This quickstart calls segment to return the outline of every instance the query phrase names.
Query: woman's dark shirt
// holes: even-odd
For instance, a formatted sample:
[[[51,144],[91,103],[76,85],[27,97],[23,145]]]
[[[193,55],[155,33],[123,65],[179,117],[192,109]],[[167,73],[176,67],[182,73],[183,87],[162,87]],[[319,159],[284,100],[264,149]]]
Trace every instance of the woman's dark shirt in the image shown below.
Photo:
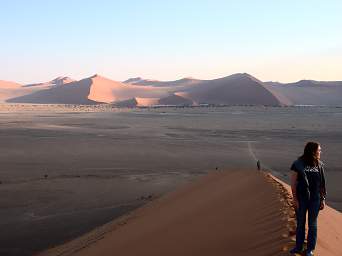
[[[305,164],[304,160],[300,159],[298,159],[292,163],[291,170],[292,170],[298,173],[297,194],[300,198],[306,198],[307,196],[307,187],[305,179],[305,175],[307,177],[308,185],[309,185],[310,199],[314,200],[315,199],[319,199],[320,197],[321,179],[321,175],[320,170],[318,166],[310,166],[306,164]]]

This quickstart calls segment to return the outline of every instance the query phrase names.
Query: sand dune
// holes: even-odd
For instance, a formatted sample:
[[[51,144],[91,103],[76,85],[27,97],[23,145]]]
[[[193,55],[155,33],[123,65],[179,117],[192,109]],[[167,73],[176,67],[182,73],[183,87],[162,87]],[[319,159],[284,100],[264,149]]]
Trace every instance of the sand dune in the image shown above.
[[[4,81],[0,80],[0,103],[4,103],[5,102],[10,98],[17,97],[31,93],[35,90],[34,89],[28,88],[23,87],[22,85],[17,83],[6,81]]]
[[[202,103],[213,104],[243,105],[245,104],[258,105],[283,105],[279,99],[264,87],[263,83],[248,74],[235,74],[230,76],[213,80],[203,81],[198,85],[183,91],[185,97],[191,99],[198,104]]]
[[[173,88],[178,87],[182,87],[196,84],[202,81],[194,78],[183,78],[178,80],[170,81],[162,81],[154,80],[144,79],[140,77],[135,77],[137,78],[131,78],[123,82],[137,85],[147,85],[157,87],[171,87]]]
[[[90,78],[92,80],[90,92],[88,98],[95,101],[100,102],[112,103],[112,102],[128,100],[134,98],[139,98],[141,103],[139,104],[141,105],[143,101],[142,98],[158,98],[168,95],[167,91],[164,89],[160,89],[149,86],[143,86],[145,87],[130,84],[126,84],[108,79],[98,75],[96,75]],[[146,100],[147,103],[151,102],[151,100]]]
[[[89,91],[90,93],[91,80],[88,78],[82,80],[69,83],[57,86],[49,87],[36,91],[35,92],[18,97],[12,98],[7,100],[7,102],[12,103],[28,103],[51,104],[95,104],[98,102],[88,99]]]
[[[175,93],[163,98],[162,97],[159,101],[159,104],[162,105],[178,105],[189,106],[193,105],[193,101],[190,99],[188,99],[179,95],[176,93]]]
[[[159,98],[141,98],[137,97],[135,98],[137,102],[137,106],[149,106],[158,105],[159,103]]]
[[[43,87],[47,87],[58,86],[70,83],[75,81],[75,80],[69,77],[65,76],[60,76],[50,81],[41,83],[37,83],[24,85],[24,87],[38,87],[36,86]]]
[[[324,82],[308,80],[304,80],[294,83],[285,84],[268,82],[264,83],[267,89],[280,98],[288,105],[314,105],[337,106],[342,106],[341,95],[342,97],[342,82]]]
[[[70,83],[75,80],[68,77],[59,77],[50,81],[42,83],[29,84],[23,85],[11,82],[6,82],[0,81],[0,102],[21,103],[55,103],[50,101],[50,97],[46,100],[42,99],[39,100],[29,101],[31,99],[35,99],[35,97],[25,97],[36,93],[41,96],[38,92],[49,89],[53,87],[62,85]],[[46,94],[41,94],[44,96]]]
[[[188,255],[252,255],[256,256],[273,255],[289,255],[288,250],[294,246],[294,231],[295,225],[294,214],[291,204],[290,187],[271,175],[263,172],[251,171],[229,171],[219,172],[215,171],[151,203],[80,238],[42,253],[38,256],[72,255],[76,256],[119,255],[125,256],[142,255]],[[342,235],[342,214],[327,206],[321,213],[319,219],[319,237],[316,251],[317,255],[332,256],[342,255],[342,249],[340,242]]]
[[[20,88],[21,86],[20,84],[13,82],[0,80],[0,89],[13,89]]]
[[[21,86],[22,85],[12,82],[0,80],[0,103],[3,102],[10,97],[14,97],[11,95],[15,95],[15,94]]]
[[[268,178],[260,172],[252,171],[226,171],[224,172],[213,172],[186,186],[137,210],[125,217],[111,223],[79,239],[65,245],[40,254],[43,255],[73,255],[77,256],[108,255],[143,255],[188,255],[261,255],[287,255],[286,251],[291,245],[288,223],[288,207],[284,202],[282,191],[277,191],[277,186],[273,180]]]
[[[55,83],[40,84],[28,86],[31,88],[40,86],[40,87],[44,86],[44,88],[38,91],[15,98],[8,99],[7,102],[14,103],[33,103],[56,104],[91,104],[120,102],[135,98],[139,99],[137,105],[141,106],[145,102],[150,105],[151,98],[157,98],[164,97],[168,95],[167,89],[163,88],[160,89],[149,86],[142,86],[126,84],[108,79],[99,75],[95,75],[79,81],[70,82],[63,84],[64,79],[62,80],[53,80]],[[60,84],[57,87],[56,84]]]
[[[38,83],[21,86],[14,83],[5,85],[3,80],[0,84],[0,100],[12,103],[81,104],[112,103],[118,106],[130,106],[128,107],[159,105],[196,105],[200,104],[227,105],[269,105],[273,106],[290,105],[318,105],[341,106],[342,88],[342,82],[321,82],[305,80],[290,84],[285,84],[270,82],[263,82],[246,73],[241,73],[213,80],[202,80],[191,78],[185,78],[173,81],[161,81],[144,79],[139,77],[129,79],[123,82],[116,81],[97,75],[77,81],[75,81],[68,77],[59,77],[45,83]]]
[[[264,87],[262,82],[247,74],[236,74],[231,76],[213,80],[201,80],[190,78],[185,78],[173,81],[160,81],[143,79],[139,77],[128,79],[123,83],[132,83],[130,84],[158,87],[164,87],[169,86],[168,91],[172,93],[159,101],[160,104],[171,105],[188,105],[204,103],[211,104],[229,104],[234,105],[239,104],[274,105],[279,105],[284,103],[277,96]]]

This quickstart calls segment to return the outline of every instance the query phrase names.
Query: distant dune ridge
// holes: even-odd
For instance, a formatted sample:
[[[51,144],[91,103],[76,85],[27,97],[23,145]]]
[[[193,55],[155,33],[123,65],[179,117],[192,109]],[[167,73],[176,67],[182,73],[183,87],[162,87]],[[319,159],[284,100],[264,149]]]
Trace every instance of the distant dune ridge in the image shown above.
[[[266,88],[279,98],[287,105],[317,105],[338,106],[342,105],[341,95],[342,97],[342,81],[322,81],[306,80],[302,80],[295,83],[281,84],[283,83],[266,82],[264,83]]]
[[[25,87],[40,86],[50,87],[62,85],[72,82],[76,81],[75,80],[69,77],[64,77],[60,76],[62,77],[58,77],[50,81],[42,83],[37,83],[24,85]]]
[[[99,75],[95,75],[78,81],[68,77],[58,77],[48,82],[23,85],[6,81],[0,81],[0,102],[17,103],[60,104],[97,104],[106,103],[113,104],[119,107],[138,107],[164,105],[187,106],[206,104],[215,105],[259,105],[276,106],[309,105],[342,106],[342,81],[325,82],[309,80],[303,80],[293,83],[263,82],[246,73],[238,73],[226,77],[210,80],[201,80],[193,78],[184,78],[173,81],[161,81],[145,79],[139,77],[131,78],[122,82],[112,80]]]

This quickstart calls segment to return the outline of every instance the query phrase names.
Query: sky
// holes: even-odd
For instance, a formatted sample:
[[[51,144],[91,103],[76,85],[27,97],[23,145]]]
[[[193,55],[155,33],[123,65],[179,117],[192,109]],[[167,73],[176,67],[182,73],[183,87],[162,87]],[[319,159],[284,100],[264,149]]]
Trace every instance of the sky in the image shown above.
[[[303,79],[326,80],[342,80],[342,1],[325,0],[276,0],[203,1],[199,0],[165,1],[143,0],[137,1],[95,0],[0,0],[0,79],[22,83],[43,82],[59,76],[69,76],[75,79],[81,79],[97,73],[117,81],[139,76],[147,79],[166,80],[173,80],[185,77],[194,77],[200,79],[210,79],[222,77],[235,73],[248,73],[263,81],[293,82]]]

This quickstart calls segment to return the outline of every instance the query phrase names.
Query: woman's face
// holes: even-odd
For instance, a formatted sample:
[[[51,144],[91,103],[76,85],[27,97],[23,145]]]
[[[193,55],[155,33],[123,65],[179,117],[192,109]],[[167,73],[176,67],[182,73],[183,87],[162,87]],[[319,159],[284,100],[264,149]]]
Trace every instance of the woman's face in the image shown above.
[[[318,148],[316,152],[316,158],[319,159],[320,159],[321,153],[321,148],[319,145]]]

